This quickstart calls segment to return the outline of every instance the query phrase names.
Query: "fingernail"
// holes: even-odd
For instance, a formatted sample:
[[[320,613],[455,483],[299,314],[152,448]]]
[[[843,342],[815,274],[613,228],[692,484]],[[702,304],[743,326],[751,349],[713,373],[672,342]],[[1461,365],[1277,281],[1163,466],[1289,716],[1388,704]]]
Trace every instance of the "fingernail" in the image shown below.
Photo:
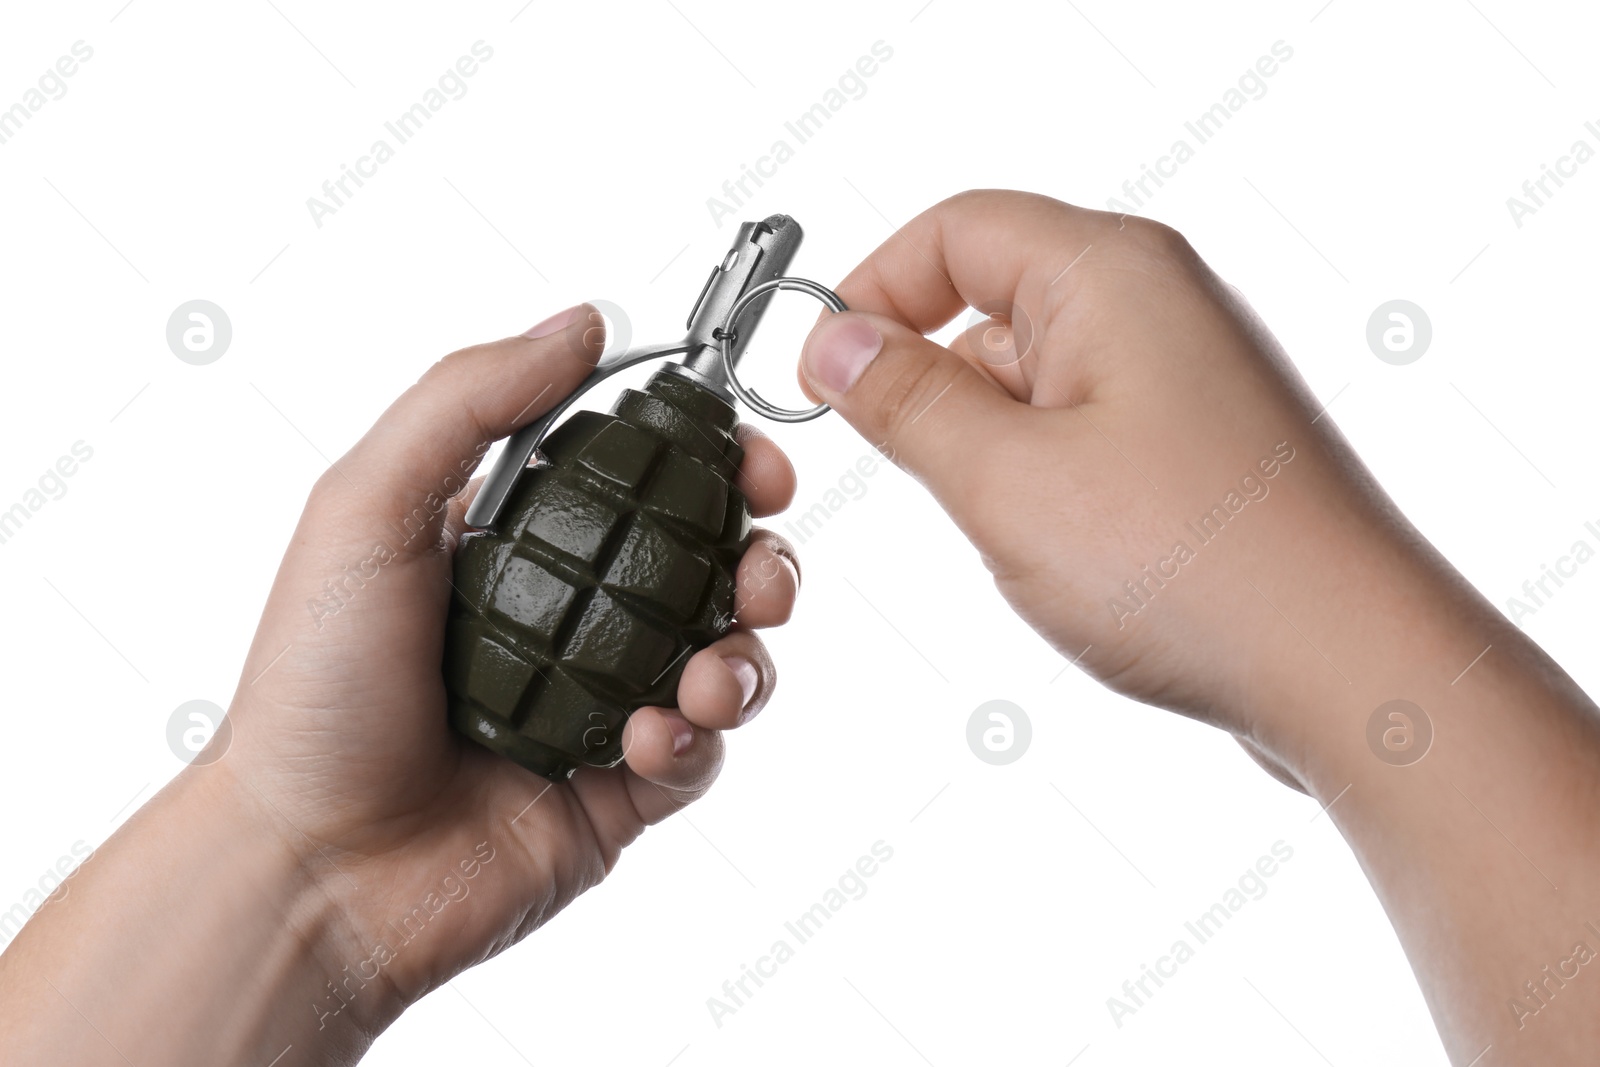
[[[797,556],[787,550],[774,547],[773,550],[778,559],[788,566],[794,579],[797,592],[802,585],[802,580],[800,564]]]
[[[741,711],[740,722],[745,721],[745,715],[759,686],[759,675],[755,666],[749,659],[739,656],[724,657],[724,662],[740,685],[741,691]]]
[[[808,375],[816,384],[837,393],[847,392],[882,347],[882,337],[870,322],[857,316],[833,316],[816,327],[806,345],[802,359]]]
[[[556,333],[570,324],[582,309],[581,303],[553,315],[527,330],[521,336],[530,339],[542,338]]]
[[[665,715],[664,718],[672,735],[674,756],[682,755],[691,745],[694,739],[694,728],[688,721],[679,715]]]

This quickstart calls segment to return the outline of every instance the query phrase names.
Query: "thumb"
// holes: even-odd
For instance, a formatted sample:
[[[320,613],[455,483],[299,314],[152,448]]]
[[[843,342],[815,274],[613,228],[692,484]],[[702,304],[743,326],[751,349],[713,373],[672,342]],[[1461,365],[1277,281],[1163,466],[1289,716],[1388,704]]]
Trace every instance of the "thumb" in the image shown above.
[[[339,477],[324,480],[343,497],[357,492],[374,530],[391,529],[412,519],[411,530],[436,537],[444,521],[443,501],[460,493],[492,443],[538,417],[564,399],[592,370],[604,343],[603,319],[591,304],[581,304],[554,315],[520,335],[463,349],[440,359],[381,415],[375,424],[331,471]],[[423,513],[429,517],[417,531],[416,522]]]
[[[1029,411],[957,354],[886,316],[849,310],[823,318],[808,336],[801,355],[801,371],[808,387],[878,448],[944,500],[972,500],[965,489],[988,468],[989,446],[1014,430],[1014,421]]]

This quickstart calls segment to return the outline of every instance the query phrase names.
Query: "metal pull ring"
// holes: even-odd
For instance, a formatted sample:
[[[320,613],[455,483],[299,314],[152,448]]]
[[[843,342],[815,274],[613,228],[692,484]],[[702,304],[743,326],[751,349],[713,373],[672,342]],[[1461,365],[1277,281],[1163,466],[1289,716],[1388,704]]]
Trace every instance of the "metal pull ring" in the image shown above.
[[[796,290],[810,295],[836,312],[847,310],[847,306],[832,290],[816,282],[800,278],[782,277],[753,286],[736,302],[720,330],[721,365],[730,389],[742,402],[768,419],[786,423],[797,423],[811,420],[829,411],[829,405],[821,404],[809,409],[788,409],[775,406],[741,383],[734,372],[731,347],[736,337],[735,324],[750,304],[767,293],[777,290]]]

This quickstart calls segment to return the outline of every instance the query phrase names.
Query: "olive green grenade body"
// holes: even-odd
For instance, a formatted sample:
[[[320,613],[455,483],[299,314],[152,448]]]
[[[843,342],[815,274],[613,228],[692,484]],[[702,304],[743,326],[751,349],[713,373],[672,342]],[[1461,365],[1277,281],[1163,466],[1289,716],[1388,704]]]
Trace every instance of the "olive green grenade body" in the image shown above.
[[[642,390],[623,390],[609,414],[577,412],[550,432],[540,447],[547,462],[521,471],[492,529],[466,533],[457,551],[444,664],[451,723],[458,731],[539,774],[560,782],[581,765],[612,766],[622,758],[622,730],[630,713],[645,705],[674,706],[680,676],[690,656],[728,632],[734,614],[736,569],[748,543],[751,523],[748,503],[736,483],[743,451],[734,438],[739,418],[729,402],[675,367],[659,369]]]

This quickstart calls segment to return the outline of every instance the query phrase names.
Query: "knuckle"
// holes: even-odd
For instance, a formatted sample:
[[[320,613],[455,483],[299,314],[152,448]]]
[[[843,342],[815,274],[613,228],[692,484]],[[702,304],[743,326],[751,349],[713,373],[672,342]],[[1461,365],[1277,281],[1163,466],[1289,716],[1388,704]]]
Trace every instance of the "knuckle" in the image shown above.
[[[791,618],[800,583],[799,566],[792,547],[780,536],[765,530],[755,530],[750,547],[738,567],[736,615],[744,623],[765,627],[785,624]]]
[[[758,580],[740,587],[735,615],[742,625],[766,628],[784,625],[792,616],[795,600],[793,587],[786,583],[778,595],[766,595],[767,583]]]
[[[492,369],[488,345],[476,345],[449,353],[430,366],[413,386],[414,396],[426,398],[436,404],[448,397],[465,397],[459,415],[481,447],[476,458],[480,458],[499,435],[497,428],[486,418],[483,404],[487,391],[482,384],[492,380],[489,373]]]
[[[330,465],[314,481],[307,495],[305,506],[305,512],[313,514],[322,514],[337,506],[348,497],[348,484],[336,466]]]
[[[984,188],[973,188],[961,191],[945,199],[939,206],[957,209],[974,208],[980,208],[990,205],[1000,191]]]
[[[673,787],[679,801],[679,809],[700,799],[711,789],[720,775],[725,758],[725,743],[720,730],[699,730],[696,743],[700,749],[699,762],[691,767],[687,776]]]
[[[879,395],[878,411],[890,443],[920,420],[932,403],[953,386],[962,368],[956,361],[945,359],[911,358],[901,362],[891,379],[884,384]]]
[[[770,529],[763,527],[756,527],[751,530],[751,547],[758,545],[765,546],[773,555],[786,558],[791,562],[795,562],[795,550],[791,542],[785,537]]]
[[[930,211],[941,218],[962,218],[1001,228],[1023,240],[1043,232],[1068,231],[1076,232],[1085,210],[1069,203],[1037,193],[1010,189],[981,188],[965,190],[947,198]]]
[[[1172,265],[1187,264],[1196,258],[1196,252],[1181,232],[1169,225],[1155,220],[1129,216],[1125,221],[1133,241],[1141,252],[1160,262]]]
[[[419,380],[419,384],[434,385],[470,372],[471,366],[477,359],[482,346],[472,346],[449,353],[438,360],[427,369]]]
[[[1067,206],[1051,198],[1034,192],[999,188],[974,188],[961,191],[946,199],[942,204],[960,208],[987,209],[1002,208],[1021,209],[1044,208],[1061,208]]]

